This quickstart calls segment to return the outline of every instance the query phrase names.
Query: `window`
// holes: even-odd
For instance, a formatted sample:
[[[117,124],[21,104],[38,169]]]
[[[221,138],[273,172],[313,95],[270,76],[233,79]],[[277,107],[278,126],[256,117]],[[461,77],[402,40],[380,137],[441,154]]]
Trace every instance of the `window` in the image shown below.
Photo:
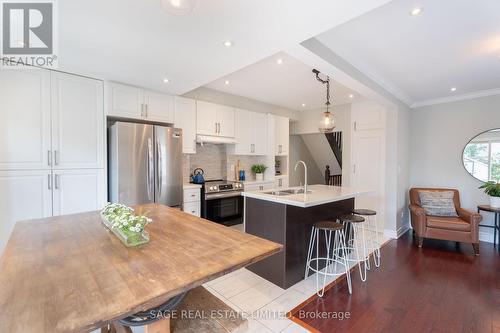
[[[467,145],[464,151],[463,162],[464,160],[464,165],[468,172],[476,178],[483,181],[494,180],[492,181],[500,182],[500,140],[496,140],[494,141],[490,141],[472,142]]]

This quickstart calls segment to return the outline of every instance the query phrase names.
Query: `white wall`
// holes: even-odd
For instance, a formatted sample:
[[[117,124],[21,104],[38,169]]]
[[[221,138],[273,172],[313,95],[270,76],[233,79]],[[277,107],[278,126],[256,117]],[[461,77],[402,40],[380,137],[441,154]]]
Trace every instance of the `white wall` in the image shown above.
[[[462,164],[462,151],[466,144],[475,136],[484,131],[495,128],[500,128],[500,95],[423,107],[413,110],[411,117],[411,148],[410,181],[411,186],[434,187],[450,187],[459,189],[461,193],[462,206],[475,211],[478,204],[488,203],[488,197],[478,188],[482,183],[469,175]],[[492,241],[491,228],[480,228],[480,239]],[[492,224],[491,215],[483,222]]]
[[[290,135],[289,160],[290,165],[289,172],[289,182],[290,186],[297,186],[301,183],[304,184],[304,171],[302,166],[298,167],[297,172],[293,169],[295,165],[298,160],[303,160],[307,164],[308,168],[308,184],[324,184],[324,174],[320,172],[312,156],[302,138],[300,135]]]

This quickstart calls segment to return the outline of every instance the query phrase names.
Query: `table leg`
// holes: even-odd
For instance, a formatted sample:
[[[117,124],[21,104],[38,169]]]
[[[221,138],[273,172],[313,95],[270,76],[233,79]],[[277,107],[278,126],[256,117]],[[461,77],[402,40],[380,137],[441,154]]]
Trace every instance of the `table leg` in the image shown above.
[[[144,331],[146,333],[170,333],[170,318],[164,318],[162,319],[157,321],[153,323],[146,325]]]

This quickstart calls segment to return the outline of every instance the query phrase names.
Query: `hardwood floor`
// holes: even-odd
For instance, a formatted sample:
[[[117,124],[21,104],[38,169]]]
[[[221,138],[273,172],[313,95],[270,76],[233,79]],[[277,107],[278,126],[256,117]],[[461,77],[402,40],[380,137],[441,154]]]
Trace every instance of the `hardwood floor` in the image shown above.
[[[491,243],[480,243],[481,256],[473,256],[472,245],[425,239],[423,249],[416,248],[409,231],[401,239],[389,241],[382,249],[382,266],[371,270],[366,283],[360,282],[358,271],[353,271],[353,294],[349,296],[345,279],[338,279],[325,294],[323,298],[313,297],[292,311],[294,321],[306,327],[323,333],[332,332],[500,332],[500,255]],[[300,318],[309,312],[309,317],[317,311],[334,312],[350,312],[349,319]]]

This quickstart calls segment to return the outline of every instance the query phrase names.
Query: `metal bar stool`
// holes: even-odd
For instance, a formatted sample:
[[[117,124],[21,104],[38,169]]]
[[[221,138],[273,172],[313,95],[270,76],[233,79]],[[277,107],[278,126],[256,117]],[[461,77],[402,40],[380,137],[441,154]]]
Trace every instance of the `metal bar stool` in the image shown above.
[[[354,209],[351,213],[366,217],[368,226],[367,225],[369,231],[374,233],[376,237],[370,237],[369,244],[370,242],[370,252],[368,253],[374,252],[373,256],[373,260],[376,267],[380,267],[381,260],[381,256],[380,249],[381,243],[379,237],[378,228],[376,219],[370,217],[377,215],[376,211],[368,209]]]
[[[349,293],[352,294],[352,289],[349,265],[347,260],[346,243],[346,236],[343,225],[336,222],[328,221],[323,221],[314,224],[311,233],[305,271],[305,278],[307,279],[310,270],[316,273],[317,296],[322,297],[324,294],[327,276],[340,276],[345,273],[347,281]],[[324,231],[326,250],[326,257],[320,257],[319,249],[320,247],[320,231]],[[320,261],[325,261],[325,268],[320,271]],[[345,269],[341,272],[337,272],[337,263]],[[322,287],[320,290],[320,274],[323,278]],[[315,249],[316,255],[312,257]],[[312,266],[315,261],[315,268]]]
[[[347,260],[358,264],[361,281],[365,282],[367,278],[367,270],[369,270],[369,258],[366,245],[365,231],[364,226],[365,218],[358,215],[347,214],[349,215],[344,215],[339,218],[340,221],[343,225],[347,233],[346,252],[350,251],[354,252],[354,258],[347,258]],[[360,255],[360,248],[362,248],[362,255]]]

